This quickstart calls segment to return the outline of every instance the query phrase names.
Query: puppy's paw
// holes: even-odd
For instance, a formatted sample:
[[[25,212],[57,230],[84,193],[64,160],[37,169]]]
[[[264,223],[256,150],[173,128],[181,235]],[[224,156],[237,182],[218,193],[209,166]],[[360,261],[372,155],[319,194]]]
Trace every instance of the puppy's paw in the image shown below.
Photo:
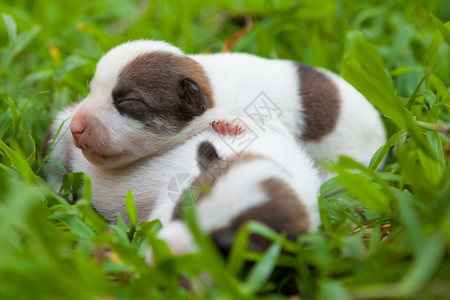
[[[213,129],[217,132],[223,135],[236,135],[234,136],[240,135],[246,132],[245,128],[241,122],[239,122],[239,119],[231,120],[231,121],[227,119],[223,120],[217,120],[213,121],[210,123]]]

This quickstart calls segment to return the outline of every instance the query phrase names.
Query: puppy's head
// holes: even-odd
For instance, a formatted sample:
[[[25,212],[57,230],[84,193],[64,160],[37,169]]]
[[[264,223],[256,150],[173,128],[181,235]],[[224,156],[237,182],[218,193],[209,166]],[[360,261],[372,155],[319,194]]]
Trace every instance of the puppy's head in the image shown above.
[[[99,61],[95,75],[91,83],[89,95],[81,102],[73,116],[70,126],[74,144],[81,149],[88,160],[97,165],[112,167],[120,166],[146,156],[157,153],[171,146],[180,137],[176,134],[183,130],[193,118],[203,114],[205,110],[213,105],[211,88],[206,74],[198,63],[184,54],[177,48],[163,42],[149,41],[136,41],[121,45],[111,50]]]

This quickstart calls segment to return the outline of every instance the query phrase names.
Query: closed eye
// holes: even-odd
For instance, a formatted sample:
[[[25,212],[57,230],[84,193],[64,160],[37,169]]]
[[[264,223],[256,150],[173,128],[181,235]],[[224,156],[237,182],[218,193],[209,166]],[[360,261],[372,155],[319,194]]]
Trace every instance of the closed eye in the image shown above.
[[[133,103],[136,104],[138,103],[145,104],[144,101],[140,100],[141,99],[130,98],[126,98],[124,99],[120,99],[115,102],[118,104],[126,103],[131,104]]]
[[[139,99],[131,98],[125,98],[123,99],[118,99],[118,100],[114,102],[119,111],[124,112],[130,112],[131,110],[140,109],[146,109],[146,105],[147,106],[145,102]]]

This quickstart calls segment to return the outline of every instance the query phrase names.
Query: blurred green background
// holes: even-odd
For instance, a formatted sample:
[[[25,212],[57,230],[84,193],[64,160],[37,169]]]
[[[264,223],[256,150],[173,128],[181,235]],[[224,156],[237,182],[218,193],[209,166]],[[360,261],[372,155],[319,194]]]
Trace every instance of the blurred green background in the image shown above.
[[[450,0],[381,0],[358,1],[310,0],[164,1],[102,0],[76,1],[62,0],[10,1],[0,0],[0,55],[0,299],[70,298],[79,299],[104,298],[247,298],[256,296],[281,297],[282,287],[292,281],[304,299],[397,298],[423,298],[434,299],[450,297],[450,265],[449,261],[450,225],[449,115],[450,55]],[[118,44],[135,39],[155,39],[170,42],[188,53],[212,53],[228,50],[252,53],[264,57],[289,59],[326,68],[341,74],[361,91],[382,112],[391,138],[386,147],[379,151],[369,169],[345,158],[331,167],[339,176],[322,186],[320,197],[323,228],[320,233],[304,236],[295,246],[262,230],[295,255],[288,256],[275,246],[265,256],[239,251],[226,266],[207,242],[200,242],[200,254],[178,258],[171,257],[164,245],[154,237],[159,223],[109,225],[89,209],[89,184],[85,190],[85,197],[72,206],[64,200],[86,180],[82,174],[66,174],[61,192],[54,194],[39,175],[43,160],[38,151],[53,116],[67,104],[81,100],[88,92],[88,83],[102,54]],[[146,267],[143,257],[149,242],[154,246],[159,262],[155,268]],[[287,266],[290,270],[277,284],[269,276],[275,265]],[[249,275],[241,274],[238,262],[244,259],[259,262]],[[371,171],[388,151],[390,155],[388,167],[381,174]],[[194,283],[191,292],[181,288],[178,278],[181,273]],[[209,272],[216,284],[204,284],[198,273]],[[194,235],[202,241],[201,232]]]

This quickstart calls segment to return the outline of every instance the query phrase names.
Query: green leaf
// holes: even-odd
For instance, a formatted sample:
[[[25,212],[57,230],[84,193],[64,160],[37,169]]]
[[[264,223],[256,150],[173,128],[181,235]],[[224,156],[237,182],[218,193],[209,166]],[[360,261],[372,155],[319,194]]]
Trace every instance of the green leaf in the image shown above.
[[[435,104],[436,100],[436,96],[432,91],[428,90],[427,90],[423,92],[422,95],[424,98],[429,107],[433,107]]]
[[[370,180],[359,175],[348,172],[340,172],[338,179],[346,189],[348,193],[352,196],[357,198],[361,203],[369,209],[381,213],[387,213],[389,205],[389,201],[387,197],[383,194],[377,186],[373,184]]]
[[[384,69],[384,65],[381,57],[372,46],[359,35],[355,40],[352,56],[344,62],[343,69],[343,76],[364,95],[366,96],[371,103],[389,117],[392,121],[403,129],[406,129],[428,156],[434,157],[433,152],[409,111],[402,106],[395,92],[387,71]]]
[[[295,252],[298,251],[299,247],[296,243],[286,239],[283,235],[281,235],[276,232],[271,228],[266,225],[256,221],[248,221],[241,226],[237,232],[235,236],[233,245],[230,251],[230,253],[227,266],[231,273],[237,275],[241,272],[245,262],[245,254],[247,250],[247,246],[249,242],[251,234],[256,234],[261,236],[273,242],[280,244],[287,251]]]
[[[416,98],[419,93],[421,87],[423,83],[430,74],[431,76],[431,72],[430,70],[424,74],[421,80],[417,86],[413,93],[410,97],[406,106],[407,110],[411,110],[414,104]]]
[[[365,231],[361,230],[359,232],[351,234],[343,239],[342,254],[345,257],[347,257],[357,261],[364,261],[367,257],[368,253],[367,252],[367,247],[364,245],[362,237]]]
[[[10,44],[10,48],[8,52],[7,51],[3,61],[3,68],[7,67],[13,58],[23,51],[38,34],[40,31],[40,27],[38,26],[33,26],[29,31],[19,34],[15,40]]]
[[[117,221],[116,225],[112,225],[113,228],[115,228],[118,238],[119,242],[124,245],[129,245],[130,243],[130,236],[129,234],[131,231],[125,223],[122,216],[120,212],[117,212]]]
[[[416,210],[413,208],[413,204],[417,201],[415,197],[407,190],[401,191],[395,191],[396,195],[397,203],[399,207],[401,220],[410,237],[411,245],[417,253],[423,245],[424,236],[422,234],[420,230],[420,220]]]
[[[312,0],[306,0],[301,2],[301,4],[297,12],[297,18],[304,20],[312,20],[316,19],[320,20],[330,16],[335,12],[336,8],[336,4],[334,1],[326,0],[320,1],[320,2]]]
[[[320,289],[320,299],[337,300],[348,300],[353,299],[343,284],[337,281],[326,281],[321,284]]]
[[[81,188],[82,185],[83,187],[83,198],[88,201],[89,205],[90,204],[92,195],[92,186],[90,177],[84,174],[82,174],[83,177],[78,181],[75,183],[74,184],[75,187]]]
[[[418,252],[408,273],[403,278],[396,288],[398,290],[398,294],[403,295],[413,294],[427,283],[427,282],[436,271],[439,266],[444,250],[444,239],[441,237],[433,237],[431,238],[427,238]]]
[[[420,290],[424,287],[439,267],[439,263],[444,253],[444,242],[443,238],[434,236],[424,241],[419,251],[414,258],[414,260],[406,274],[402,279],[397,282],[383,285],[379,284],[372,285],[369,287],[352,290],[352,295],[356,298],[402,298],[411,295],[417,295]]]
[[[261,289],[264,283],[268,280],[274,269],[276,265],[277,259],[279,257],[281,250],[281,245],[277,243],[273,243],[266,251],[263,256],[261,260],[254,266],[247,277],[246,288],[252,293],[256,292]]]
[[[369,169],[374,170],[377,168],[389,151],[389,150],[405,132],[403,131],[399,131],[390,137],[386,144],[378,149],[373,156],[369,164]]]
[[[148,241],[151,247],[151,251],[149,254],[153,263],[157,266],[162,265],[163,263],[171,258],[171,253],[170,249],[166,243],[162,240],[157,238],[156,234],[154,232],[150,231],[148,232],[147,233]]]
[[[337,191],[342,188],[342,186],[340,182],[335,178],[337,177],[333,177],[325,182],[320,186],[319,195],[319,196],[323,198],[327,197],[327,195],[331,193],[335,193]]]
[[[234,299],[239,299],[246,298],[246,296],[242,290],[236,278],[230,275],[225,266],[223,259],[214,245],[211,239],[205,235],[198,225],[196,221],[195,206],[187,206],[182,211],[182,218],[186,221],[193,236],[202,253],[205,263],[210,271],[210,273],[215,280],[216,284]],[[190,203],[195,200],[191,198],[188,202]],[[189,195],[192,197],[191,193],[185,195]]]
[[[16,22],[15,22],[13,17],[12,16],[5,13],[2,14],[3,17],[5,26],[8,34],[9,42],[13,44],[17,37],[17,27]]]
[[[30,135],[28,135],[29,139],[31,142],[33,146],[31,154],[28,156],[28,160],[30,165],[31,165],[35,162],[36,158],[36,143],[32,136]]]
[[[92,238],[95,234],[94,233],[89,227],[88,225],[81,220],[80,220],[79,216],[72,214],[74,213],[68,212],[54,212],[54,217],[60,220],[69,227],[72,232],[78,236],[82,237],[83,238],[88,239]]]
[[[0,150],[2,150],[5,155],[6,155],[13,165],[20,173],[25,181],[30,183],[33,182],[37,183],[38,182],[36,177],[30,166],[27,161],[21,153],[12,149],[1,140],[0,141]]]
[[[433,22],[439,31],[440,31],[444,38],[447,43],[450,44],[450,22],[448,22],[445,24],[443,23],[437,18],[432,14],[431,13],[431,17],[433,21]]]
[[[423,72],[425,68],[421,67],[402,66],[400,66],[395,69],[390,71],[389,73],[391,77],[393,77],[404,74],[412,72]]]
[[[428,81],[437,91],[439,96],[444,99],[449,96],[449,91],[448,93],[447,87],[440,78],[433,74],[431,74],[428,79]]]
[[[440,47],[444,39],[441,33],[439,31],[434,34],[434,35],[429,46],[427,54],[427,66],[430,70],[433,69]]]
[[[338,175],[337,180],[345,187],[348,194],[356,198],[364,204],[368,209],[373,210],[379,213],[387,213],[391,209],[389,209],[391,194],[388,186],[377,173],[361,164],[348,157],[341,156],[338,162],[333,169]]]
[[[227,266],[231,274],[237,275],[241,272],[245,262],[244,253],[245,252],[250,239],[250,231],[248,226],[243,225],[238,231],[235,236],[233,245],[230,251],[230,253]]]
[[[128,215],[130,219],[130,232],[134,233],[135,229],[136,231],[137,219],[137,212],[136,207],[134,203],[134,201],[131,190],[129,189],[127,192],[126,199],[125,199],[127,211]]]
[[[373,79],[379,81],[381,87],[391,94],[394,94],[394,87],[391,79],[388,72],[385,67],[385,63],[380,55],[371,44],[364,39],[362,35],[356,37],[354,45],[354,50],[353,54],[355,59],[360,63],[360,65],[365,71],[373,76]]]
[[[63,178],[63,183],[61,186],[60,190],[63,196],[67,196],[67,197],[71,194],[74,202],[78,200],[78,199],[81,194],[81,189],[83,186],[85,177],[84,173],[80,172],[70,172],[72,173],[65,174]],[[87,186],[85,188],[87,192],[91,188]],[[84,198],[84,193],[83,196]]]
[[[64,77],[67,73],[88,63],[90,61],[86,59],[79,56],[73,55],[65,59],[62,65],[57,69],[53,75],[54,79],[58,80]]]
[[[48,157],[50,154],[58,144],[62,140],[69,130],[69,126],[64,126],[66,122],[71,118],[69,117],[63,121],[56,132],[54,137],[53,137],[52,141],[48,147],[46,152],[45,153],[41,163],[38,168],[37,171],[38,171],[42,168],[44,164],[48,159]],[[65,127],[64,133],[60,131],[64,128]],[[62,163],[53,161],[54,162],[60,165]],[[67,173],[67,172],[64,167],[64,169],[63,173]]]
[[[369,252],[372,254],[374,254],[376,250],[380,247],[381,241],[381,231],[380,227],[377,226],[372,228],[372,233],[370,234],[369,245]]]

